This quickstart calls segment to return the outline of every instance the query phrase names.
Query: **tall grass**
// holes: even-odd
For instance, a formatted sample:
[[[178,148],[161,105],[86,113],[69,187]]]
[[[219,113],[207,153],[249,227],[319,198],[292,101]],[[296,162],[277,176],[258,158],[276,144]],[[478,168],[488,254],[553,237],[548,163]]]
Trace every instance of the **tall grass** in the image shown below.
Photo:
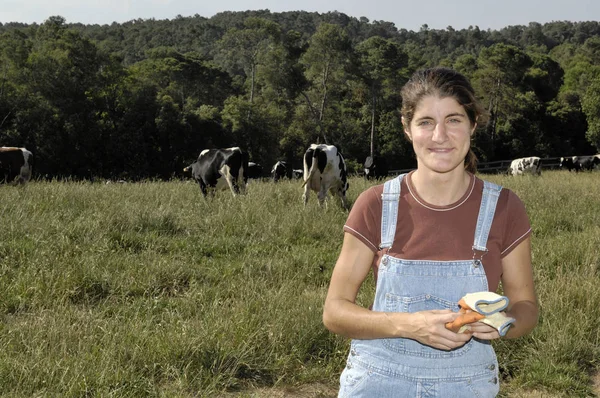
[[[314,194],[306,209],[302,205],[299,182],[251,182],[247,196],[235,198],[228,192],[218,193],[214,199],[204,200],[195,184],[172,181],[109,185],[81,183],[35,182],[23,187],[0,186],[0,388],[0,395],[8,397],[117,397],[212,396],[253,387],[312,383],[317,382],[335,384],[344,363],[349,341],[329,333],[321,324],[321,310],[332,268],[342,245],[342,227],[347,215],[334,200],[325,210],[318,207]],[[533,389],[558,396],[591,396],[590,376],[599,365],[600,351],[600,173],[572,174],[546,171],[540,178],[485,177],[514,190],[525,201],[534,229],[533,244],[536,285],[542,309],[540,324],[528,338],[494,342],[501,360],[505,395]],[[353,177],[349,194],[351,201],[370,184]],[[368,306],[373,295],[372,284],[366,283],[358,300]]]

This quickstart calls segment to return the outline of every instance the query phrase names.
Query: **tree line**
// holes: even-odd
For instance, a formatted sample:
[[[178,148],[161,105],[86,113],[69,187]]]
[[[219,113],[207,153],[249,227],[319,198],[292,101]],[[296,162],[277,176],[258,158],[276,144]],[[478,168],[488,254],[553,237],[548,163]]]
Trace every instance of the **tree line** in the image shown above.
[[[263,11],[223,12],[210,18],[178,16],[172,20],[139,19],[120,24],[88,25],[68,23],[61,16],[51,16],[43,24],[0,23],[0,146],[25,146],[36,155],[35,174],[49,178],[179,178],[182,168],[195,160],[202,149],[240,145],[249,152],[251,160],[268,168],[281,158],[299,169],[302,154],[311,142],[338,145],[353,172],[371,154],[385,157],[391,169],[411,168],[416,164],[409,144],[403,136],[399,112],[401,104],[400,88],[417,68],[440,65],[454,68],[469,77],[489,114],[488,120],[480,124],[473,146],[481,162],[535,155],[547,157],[600,153],[600,23],[558,21],[486,31],[478,28],[434,30],[425,25],[417,32],[395,27],[393,23],[352,17],[336,12],[322,14],[302,11],[278,13]]]

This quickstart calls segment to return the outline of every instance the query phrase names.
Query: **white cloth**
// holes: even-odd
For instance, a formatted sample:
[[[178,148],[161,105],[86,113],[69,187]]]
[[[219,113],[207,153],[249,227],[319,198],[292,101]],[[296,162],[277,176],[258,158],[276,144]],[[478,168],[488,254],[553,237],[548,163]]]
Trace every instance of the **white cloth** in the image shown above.
[[[515,319],[507,316],[500,312],[509,305],[509,300],[506,296],[502,296],[495,293],[486,291],[466,294],[463,298],[463,300],[472,310],[486,316],[479,321],[494,327],[499,332],[500,336],[504,336],[507,332],[510,326],[514,323]],[[471,329],[468,324],[461,327],[458,332],[458,334]]]

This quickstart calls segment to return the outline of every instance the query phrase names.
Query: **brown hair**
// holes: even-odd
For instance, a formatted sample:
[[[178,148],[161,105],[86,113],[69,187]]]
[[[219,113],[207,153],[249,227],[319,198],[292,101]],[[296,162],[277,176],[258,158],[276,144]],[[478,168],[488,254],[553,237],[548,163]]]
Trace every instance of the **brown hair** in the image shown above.
[[[415,72],[401,90],[402,102],[401,112],[405,126],[409,126],[414,116],[415,110],[423,97],[432,95],[436,95],[442,98],[451,97],[455,99],[465,110],[472,125],[478,124],[481,126],[484,122],[487,116],[487,112],[477,99],[474,90],[469,81],[465,76],[451,69],[442,67],[423,69]],[[465,169],[470,172],[475,173],[477,165],[477,160],[476,156],[470,148],[465,160]]]

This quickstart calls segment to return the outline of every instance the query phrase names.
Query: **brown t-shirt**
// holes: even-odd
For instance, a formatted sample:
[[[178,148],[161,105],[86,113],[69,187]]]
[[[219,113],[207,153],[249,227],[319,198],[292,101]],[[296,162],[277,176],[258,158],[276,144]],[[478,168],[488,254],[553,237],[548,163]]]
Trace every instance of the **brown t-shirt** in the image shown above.
[[[411,173],[402,180],[395,239],[388,253],[394,257],[405,259],[442,261],[469,260],[473,258],[473,246],[476,223],[483,192],[483,180],[471,175],[470,187],[459,201],[447,206],[437,206],[426,203],[417,193],[411,182]],[[487,244],[488,251],[482,259],[490,291],[496,291],[502,274],[501,260],[531,234],[531,227],[524,205],[515,193],[503,187],[499,197]],[[372,187],[360,194],[354,204],[343,229],[365,243],[375,254],[373,267],[376,278],[380,259],[384,253],[380,250],[383,183]]]

